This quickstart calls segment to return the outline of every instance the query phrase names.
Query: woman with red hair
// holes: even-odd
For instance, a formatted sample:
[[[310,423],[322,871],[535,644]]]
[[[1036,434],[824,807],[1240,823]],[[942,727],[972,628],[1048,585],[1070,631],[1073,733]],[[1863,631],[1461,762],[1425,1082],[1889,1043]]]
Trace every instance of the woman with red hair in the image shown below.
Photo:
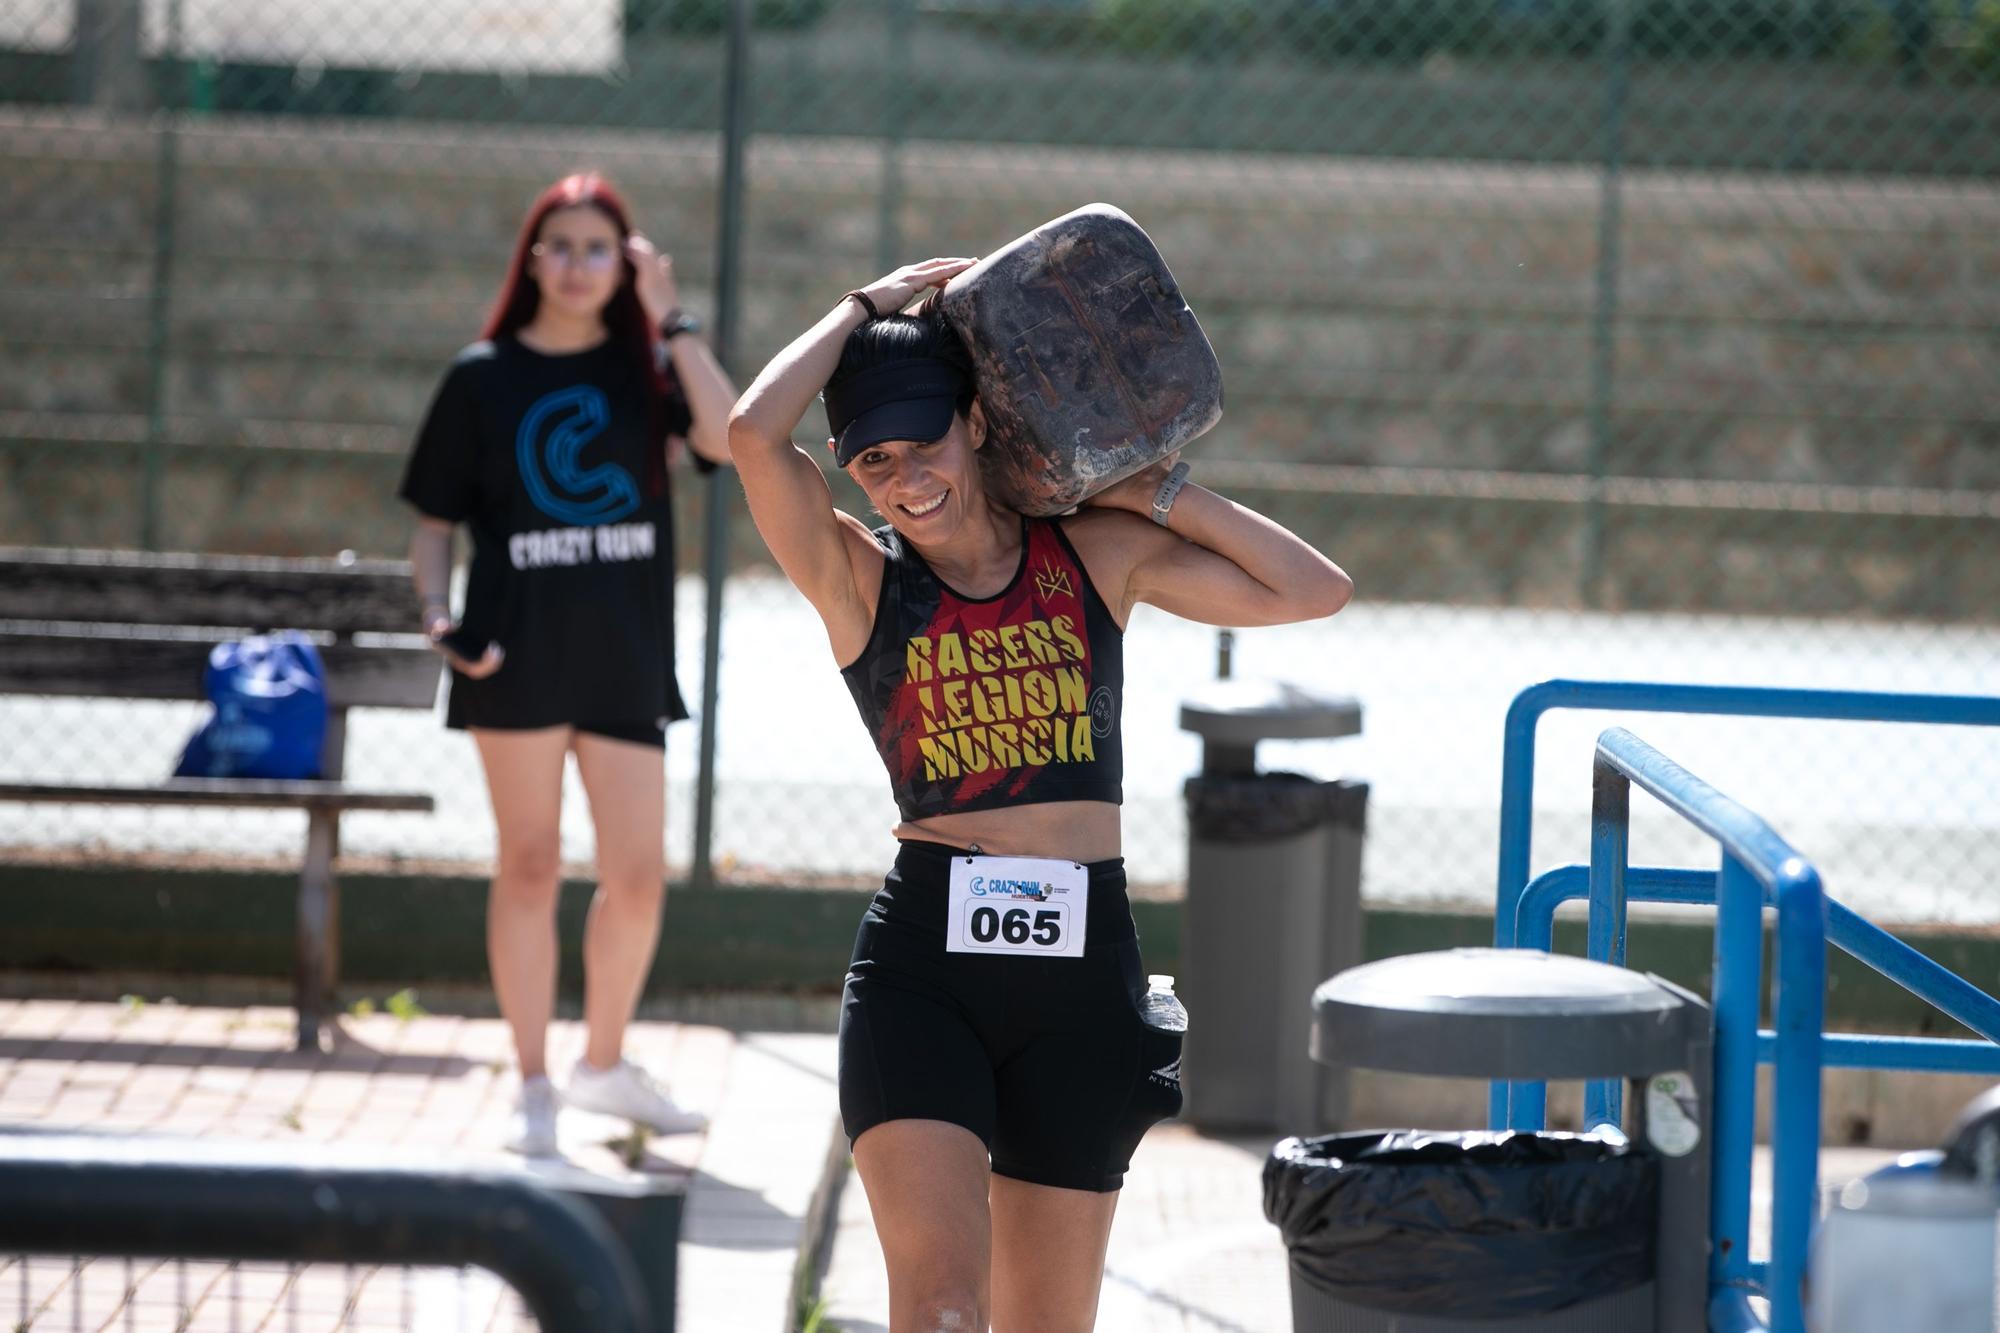
[[[480,339],[458,355],[432,400],[399,492],[418,512],[411,552],[424,629],[451,666],[446,726],[470,731],[482,760],[498,832],[498,857],[488,902],[487,949],[498,1002],[513,1036],[523,1079],[510,1147],[532,1156],[556,1154],[559,1103],[622,1116],[669,1134],[704,1125],[622,1055],[623,1038],[653,960],[664,893],[665,727],[688,714],[674,680],[672,509],[667,464],[684,441],[703,471],[728,460],[727,419],[736,391],[680,306],[671,260],[633,229],[625,203],[602,176],[579,173],[555,183],[529,209],[501,293]],[[544,1045],[556,991],[561,789],[568,755],[574,754],[596,832],[598,883],[584,937],[586,1048],[560,1098],[547,1074]],[[454,528],[465,523],[473,538],[464,604],[454,621],[449,592]]]

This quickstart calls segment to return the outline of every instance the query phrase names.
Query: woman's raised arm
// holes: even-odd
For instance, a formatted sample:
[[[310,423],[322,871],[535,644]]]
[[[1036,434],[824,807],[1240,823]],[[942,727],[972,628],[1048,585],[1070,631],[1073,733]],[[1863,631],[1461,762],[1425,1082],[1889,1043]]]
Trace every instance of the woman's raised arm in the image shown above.
[[[926,290],[941,285],[973,263],[970,259],[934,259],[896,271],[859,290],[868,303],[849,295],[769,362],[739,399],[729,417],[729,450],[744,486],[753,520],[780,567],[820,612],[837,639],[840,624],[858,612],[864,633],[871,611],[858,592],[854,560],[875,545],[864,526],[834,508],[831,492],[819,464],[792,441],[792,433],[838,364],[847,336],[872,316],[897,312]]]
[[[694,454],[719,465],[730,461],[726,428],[728,414],[736,396],[735,387],[705,341],[693,336],[676,336],[668,332],[667,352],[688,404],[693,423],[686,439]],[[634,267],[636,290],[649,323],[658,328],[666,317],[680,310],[679,291],[671,257],[659,251],[644,235],[635,232],[627,239],[627,254]]]

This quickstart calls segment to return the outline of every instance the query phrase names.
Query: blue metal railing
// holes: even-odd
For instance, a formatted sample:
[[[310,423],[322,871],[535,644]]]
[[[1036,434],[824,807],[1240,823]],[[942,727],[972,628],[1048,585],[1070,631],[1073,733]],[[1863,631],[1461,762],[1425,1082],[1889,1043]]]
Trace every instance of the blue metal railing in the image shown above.
[[[1800,1283],[1804,1276],[1816,1195],[1827,915],[1818,872],[1759,817],[1622,728],[1600,736],[1595,763],[1591,879],[1593,900],[1608,893],[1611,913],[1593,913],[1590,930],[1594,949],[1615,962],[1623,952],[1622,920],[1627,888],[1626,852],[1630,787],[1635,783],[1722,845],[1722,865],[1716,886],[1718,917],[1713,1007],[1715,1023],[1710,1257],[1711,1321],[1747,1328],[1734,1320],[1751,1292],[1769,1296],[1776,1333],[1804,1333]],[[1752,1162],[1755,1132],[1755,1073],[1762,974],[1762,913],[1767,900],[1777,907],[1772,1253],[1766,1272],[1757,1270],[1749,1255]],[[1618,1119],[1616,1095],[1593,1083],[1586,1104],[1585,1127]]]
[[[1935,695],[1633,682],[1578,681],[1557,679],[1531,686],[1516,696],[1506,716],[1501,802],[1496,945],[1511,947],[1517,901],[1530,879],[1531,817],[1537,727],[1543,714],[1560,709],[1578,709],[1879,722],[2000,726],[2000,697]]]
[[[1588,950],[1593,959],[1623,962],[1629,901],[1705,903],[1718,906],[1714,1007],[1716,1024],[1711,1328],[1722,1330],[1764,1329],[1747,1298],[1757,1292],[1771,1296],[1772,1329],[1803,1329],[1799,1295],[1816,1200],[1820,1068],[1825,1064],[1906,1070],[2000,1073],[2000,1048],[1989,1042],[1822,1034],[1826,943],[1834,943],[1982,1035],[2000,1041],[2000,1002],[1823,895],[1816,872],[1757,816],[1620,728],[1600,737],[1594,780],[1591,867],[1567,866],[1527,882],[1535,730],[1541,713],[1560,707],[2000,726],[2000,699],[1553,680],[1518,695],[1507,719],[1496,944],[1548,949],[1559,902],[1589,897]],[[1629,785],[1636,782],[1723,844],[1721,872],[1627,868]],[[1776,1065],[1772,1256],[1768,1265],[1751,1262],[1747,1246],[1756,1063]],[[1493,1127],[1540,1128],[1546,1091],[1538,1084],[1495,1084],[1490,1108]],[[1779,909],[1777,1030],[1756,1030],[1762,976],[1763,908]],[[1587,1090],[1586,1123],[1617,1120],[1619,1089],[1607,1082]]]
[[[1536,736],[1541,716],[1559,708],[1877,722],[2000,726],[2000,697],[1937,695],[1635,682],[1582,681],[1555,679],[1524,689],[1511,703],[1505,722],[1495,933],[1496,946],[1514,947],[1521,899],[1529,887]],[[1508,1088],[1496,1084],[1489,1101],[1489,1123],[1496,1128],[1508,1123]]]
[[[1909,1072],[2000,1074],[2000,1002],[1832,899],[1827,899],[1827,940],[1989,1040],[1882,1036],[1865,1034],[1824,1034],[1821,1060],[1826,1067],[1888,1069]],[[1552,950],[1555,914],[1562,903],[1590,899],[1589,866],[1572,864],[1549,869],[1536,877],[1519,898],[1515,930],[1518,947]],[[1715,906],[1717,872],[1678,868],[1630,867],[1625,874],[1625,902]],[[1504,1086],[1509,1096],[1503,1123],[1514,1128],[1539,1128],[1545,1120],[1545,1084],[1518,1083]],[[1759,1063],[1771,1063],[1774,1033],[1759,1031]],[[1622,920],[1616,928],[1620,961],[1625,930]],[[1593,948],[1590,956],[1612,962]]]

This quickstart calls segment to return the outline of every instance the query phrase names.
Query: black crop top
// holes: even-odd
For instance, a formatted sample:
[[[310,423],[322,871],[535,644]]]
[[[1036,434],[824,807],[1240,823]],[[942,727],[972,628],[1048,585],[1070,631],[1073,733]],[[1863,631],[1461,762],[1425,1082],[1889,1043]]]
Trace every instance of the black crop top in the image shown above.
[[[1122,801],[1122,633],[1057,522],[1026,519],[1021,563],[1008,587],[992,598],[974,599],[955,592],[888,526],[874,532],[887,557],[871,637],[860,657],[842,673],[888,772],[903,819],[1054,801]]]

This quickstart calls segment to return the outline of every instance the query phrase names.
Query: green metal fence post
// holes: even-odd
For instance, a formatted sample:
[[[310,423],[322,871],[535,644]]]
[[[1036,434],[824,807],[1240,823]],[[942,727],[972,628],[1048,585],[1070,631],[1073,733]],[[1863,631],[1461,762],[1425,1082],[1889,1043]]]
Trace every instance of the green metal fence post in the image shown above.
[[[878,194],[876,269],[884,273],[908,260],[901,252],[900,211],[902,196],[902,156],[912,104],[910,79],[902,72],[910,70],[914,0],[888,0],[887,53],[884,68],[894,73],[883,92],[884,121],[882,159],[882,186]]]
[[[166,23],[164,99],[157,111],[158,123],[153,249],[148,304],[146,407],[139,544],[143,550],[159,549],[159,494],[165,431],[166,365],[170,339],[179,146],[178,139],[184,58],[182,51],[182,0],[168,0]]]
[[[1627,107],[1630,99],[1632,0],[1607,0],[1606,70],[1600,196],[1589,396],[1589,485],[1584,543],[1579,579],[1583,603],[1591,607],[1603,606],[1607,589],[1605,483],[1612,433],[1616,370],[1616,345],[1621,257],[1622,183]]]
[[[722,180],[718,211],[715,350],[725,367],[736,373],[736,340],[740,311],[740,279],[750,30],[750,0],[730,0],[725,69],[722,147]],[[713,840],[720,648],[724,586],[728,565],[726,473],[717,470],[706,479],[704,494],[705,637],[694,843],[690,870],[691,888],[713,888]]]

